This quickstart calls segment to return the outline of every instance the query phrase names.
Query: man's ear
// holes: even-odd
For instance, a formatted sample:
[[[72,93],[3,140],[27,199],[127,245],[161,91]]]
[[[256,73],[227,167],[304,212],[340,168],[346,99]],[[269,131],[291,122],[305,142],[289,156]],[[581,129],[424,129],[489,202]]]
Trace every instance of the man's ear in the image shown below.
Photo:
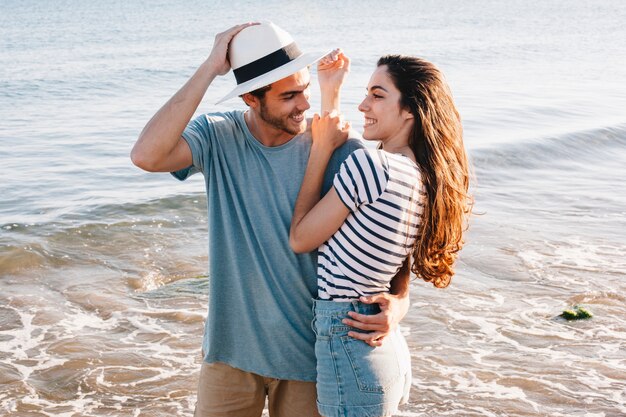
[[[260,99],[257,97],[249,93],[246,93],[241,96],[243,100],[250,108],[257,109],[260,105]]]

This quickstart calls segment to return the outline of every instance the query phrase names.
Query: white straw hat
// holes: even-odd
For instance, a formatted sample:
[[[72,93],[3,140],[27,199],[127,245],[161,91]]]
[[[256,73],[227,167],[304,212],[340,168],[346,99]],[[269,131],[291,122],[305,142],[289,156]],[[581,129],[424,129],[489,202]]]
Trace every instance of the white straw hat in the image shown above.
[[[217,104],[265,86],[291,75],[316,62],[331,51],[303,54],[288,33],[271,22],[263,22],[263,23],[245,28],[234,37],[229,45],[229,60],[237,82],[237,87],[216,103]]]

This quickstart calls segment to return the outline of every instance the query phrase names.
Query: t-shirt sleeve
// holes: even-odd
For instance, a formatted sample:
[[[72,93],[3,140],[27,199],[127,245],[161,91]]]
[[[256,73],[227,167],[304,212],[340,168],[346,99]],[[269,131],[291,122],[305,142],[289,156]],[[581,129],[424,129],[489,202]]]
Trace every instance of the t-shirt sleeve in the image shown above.
[[[322,195],[325,195],[333,187],[333,183],[336,173],[338,172],[341,165],[352,153],[359,149],[363,149],[364,147],[361,140],[353,138],[349,138],[340,148],[336,149],[331,158],[325,171],[322,189]]]
[[[388,171],[382,155],[377,151],[370,151],[366,149],[361,149],[352,153],[341,165],[339,171],[335,176],[333,184],[339,197],[349,210],[356,211],[358,207],[364,204],[370,204],[376,201],[382,194],[387,186],[388,176]]]
[[[201,115],[189,123],[182,134],[182,138],[186,141],[190,148],[192,155],[192,165],[186,168],[171,173],[173,176],[181,181],[198,172],[204,173],[207,164],[208,164],[211,140],[211,136],[213,131],[208,115]]]

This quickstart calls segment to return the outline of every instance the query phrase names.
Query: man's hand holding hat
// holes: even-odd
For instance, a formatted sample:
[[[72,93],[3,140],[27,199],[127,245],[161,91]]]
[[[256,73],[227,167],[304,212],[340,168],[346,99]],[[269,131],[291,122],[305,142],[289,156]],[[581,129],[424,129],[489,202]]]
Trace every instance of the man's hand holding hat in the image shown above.
[[[251,26],[260,24],[255,22],[251,22],[234,26],[227,30],[216,35],[212,50],[207,60],[207,63],[217,75],[223,75],[227,74],[231,67],[228,57],[228,51],[229,45],[233,38],[242,30]]]

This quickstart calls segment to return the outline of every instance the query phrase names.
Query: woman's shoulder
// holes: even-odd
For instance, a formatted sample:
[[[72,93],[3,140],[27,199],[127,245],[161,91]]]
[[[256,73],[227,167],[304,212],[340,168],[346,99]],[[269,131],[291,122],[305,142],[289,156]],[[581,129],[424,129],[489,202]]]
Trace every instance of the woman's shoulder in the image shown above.
[[[381,169],[384,171],[388,171],[388,161],[385,155],[385,152],[381,150],[365,147],[352,152],[350,156],[353,161],[359,165],[362,166],[366,165],[373,169],[377,170]]]
[[[369,188],[375,187],[379,195],[386,189],[389,178],[389,167],[387,159],[382,151],[375,149],[366,147],[356,151],[351,154],[350,163],[350,169],[354,174],[359,176],[364,184]]]
[[[388,160],[389,164],[393,164],[395,166],[402,167],[406,170],[411,172],[415,172],[415,171],[419,172],[419,168],[416,162],[408,156],[403,154],[397,153],[393,153],[387,152],[380,150],[380,152],[383,152],[386,156]]]
[[[385,152],[387,158],[390,175],[390,177],[400,180],[406,184],[410,184],[415,187],[420,188],[423,186],[422,174],[418,164],[409,157],[405,155]]]
[[[384,154],[384,152],[372,148],[364,147],[365,148],[358,149],[351,153],[349,158],[346,160],[348,169],[359,173],[360,175],[371,179],[376,178],[379,184],[381,183],[385,183],[389,177],[389,167],[387,159]]]

